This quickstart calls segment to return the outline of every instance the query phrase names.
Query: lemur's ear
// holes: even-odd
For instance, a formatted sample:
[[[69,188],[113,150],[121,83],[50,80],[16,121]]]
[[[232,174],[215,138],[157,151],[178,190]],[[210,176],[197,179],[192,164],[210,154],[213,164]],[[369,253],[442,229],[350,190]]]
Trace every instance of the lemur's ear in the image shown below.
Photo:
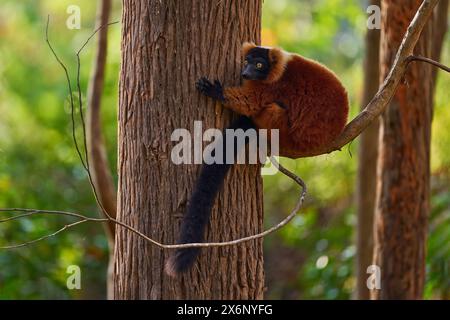
[[[244,57],[247,56],[248,52],[253,49],[257,47],[257,45],[255,43],[251,42],[244,42],[242,46],[242,54]]]
[[[277,48],[270,48],[269,53],[269,57],[271,65],[277,65],[278,63],[279,62],[283,60],[283,57],[284,53],[281,49]]]
[[[265,82],[271,83],[275,82],[279,80],[283,74],[288,63],[291,58],[291,55],[279,48],[270,48],[269,53],[269,57],[271,65],[271,69],[267,78]]]

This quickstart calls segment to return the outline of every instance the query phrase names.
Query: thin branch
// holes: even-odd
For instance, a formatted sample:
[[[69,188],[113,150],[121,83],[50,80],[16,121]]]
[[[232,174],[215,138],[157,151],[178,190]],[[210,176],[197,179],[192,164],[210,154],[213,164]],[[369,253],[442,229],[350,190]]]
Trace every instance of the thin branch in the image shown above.
[[[105,218],[91,218],[81,214],[72,212],[55,210],[42,210],[38,209],[18,208],[0,208],[0,212],[4,213],[9,212],[24,212],[26,213],[20,216],[16,216],[2,220],[0,220],[0,222],[4,222],[10,220],[14,220],[14,218],[22,217],[40,214],[57,215],[67,216],[97,222],[104,222],[109,220]]]
[[[20,244],[3,247],[0,247],[0,249],[9,249],[22,247],[48,238],[72,227],[88,221],[95,222],[112,222],[134,233],[153,244],[163,249],[176,249],[206,247],[222,247],[234,245],[262,238],[280,229],[285,226],[296,216],[305,200],[307,189],[306,185],[302,179],[278,163],[274,157],[269,158],[273,165],[279,169],[284,174],[296,182],[302,189],[299,199],[296,205],[289,215],[278,224],[260,233],[250,236],[234,240],[219,242],[199,243],[177,244],[164,244],[154,240],[145,235],[136,229],[115,219],[109,218],[102,219],[96,218],[90,218],[80,214],[63,211],[54,211],[31,209],[12,208],[10,209],[0,209],[0,212],[25,212],[27,213],[16,217],[17,218],[21,218],[36,214],[57,214],[80,218],[80,221],[65,226],[52,234],[27,242]],[[13,220],[13,218],[5,219],[5,221]]]
[[[83,220],[78,221],[64,226],[56,231],[52,233],[38,238],[33,240],[18,244],[0,247],[0,249],[15,249],[27,246],[38,242],[49,238],[55,236],[60,233],[70,228],[88,221],[83,219]]]
[[[83,110],[82,94],[80,82],[80,68],[81,70],[80,54],[89,42],[100,30],[105,29],[109,26],[119,23],[119,20],[114,22],[108,23],[100,25],[90,36],[76,53],[77,61],[77,84],[79,103],[79,109],[82,126],[82,129],[84,141],[84,148],[86,163],[89,169],[89,160],[87,146],[87,141],[86,128]],[[47,27],[48,29],[48,24]]]
[[[136,229],[132,227],[114,219],[110,218],[93,218],[77,213],[65,211],[51,210],[44,210],[24,208],[0,208],[0,213],[15,212],[26,212],[23,214],[1,220],[0,219],[0,223],[27,217],[38,214],[59,215],[73,217],[80,219],[80,221],[88,222],[102,222],[100,223],[112,222],[134,233],[148,241],[160,247],[165,246],[150,238],[145,235]],[[18,245],[11,246],[5,247],[0,247],[0,249],[5,249],[19,247],[23,246],[23,243]],[[76,226],[77,224],[72,225],[67,225],[64,229],[58,232],[59,233],[73,226]],[[33,240],[31,243],[38,242]]]
[[[80,83],[80,71],[81,67],[80,58],[80,54],[87,45],[92,38],[101,30],[106,28],[109,26],[120,23],[117,21],[108,23],[99,26],[88,38],[76,53],[77,59],[77,85],[79,97],[79,102],[80,116],[83,130],[84,148],[85,155],[87,166],[84,168],[88,176],[89,182],[93,191],[96,202],[105,216],[109,219],[113,219],[111,215],[107,212],[99,198],[97,189],[96,189],[90,169],[89,164],[89,159],[87,145],[87,139],[85,122],[82,105],[83,104],[82,99]],[[71,108],[74,109],[74,105],[72,104]],[[76,144],[76,148],[78,148],[78,144]],[[80,152],[79,148],[76,152]]]
[[[75,120],[74,107],[73,92],[69,75],[67,68],[64,64],[59,58],[52,46],[49,40],[48,32],[49,28],[50,16],[49,14],[47,18],[46,31],[46,41],[49,47],[55,58],[62,68],[63,68],[66,78],[69,89],[70,97],[71,110],[72,132],[72,137],[80,160],[85,170],[88,170],[87,166],[80,151],[76,137],[76,129]]]
[[[0,218],[0,223],[9,222],[9,221],[18,220],[22,218],[28,217],[33,215],[37,212],[35,211],[32,212],[23,214],[7,218],[1,219]]]
[[[113,219],[105,209],[102,204],[99,200],[98,194],[93,182],[92,176],[89,168],[86,160],[85,164],[76,136],[75,129],[75,122],[74,113],[75,107],[73,97],[73,92],[70,79],[67,68],[63,62],[60,59],[53,48],[49,40],[48,33],[50,16],[48,16],[46,28],[46,41],[55,58],[63,69],[65,73],[67,81],[70,96],[70,100],[72,120],[72,136],[77,153],[84,168],[88,176],[88,179],[92,189],[97,204],[101,209],[103,213],[109,220]],[[98,27],[77,52],[78,61],[77,66],[77,74],[79,75],[80,64],[79,55],[81,51],[98,31],[110,25],[116,24],[119,22],[117,21]],[[81,121],[83,124],[83,128],[85,128],[83,113],[80,110]],[[82,97],[79,93],[79,100],[80,106],[82,106]],[[77,77],[77,87],[80,88],[80,84],[79,77]],[[85,153],[86,159],[88,158],[86,144],[85,145]],[[86,140],[85,129],[83,129],[84,142]]]
[[[56,231],[49,234],[30,241],[23,242],[23,243],[5,246],[1,246],[0,249],[14,249],[24,247],[52,237],[66,230],[86,222],[108,222],[108,219],[90,218],[83,215],[71,212],[64,211],[46,210],[31,209],[15,208],[1,208],[0,212],[26,212],[22,214],[0,220],[0,223],[16,220],[23,218],[32,216],[45,214],[52,215],[60,215],[74,217],[80,219],[80,220],[70,224],[65,225]]]
[[[450,73],[450,68],[436,61],[425,57],[412,55],[408,57],[407,62],[408,64],[413,61],[419,61],[431,64],[432,65],[445,71]]]

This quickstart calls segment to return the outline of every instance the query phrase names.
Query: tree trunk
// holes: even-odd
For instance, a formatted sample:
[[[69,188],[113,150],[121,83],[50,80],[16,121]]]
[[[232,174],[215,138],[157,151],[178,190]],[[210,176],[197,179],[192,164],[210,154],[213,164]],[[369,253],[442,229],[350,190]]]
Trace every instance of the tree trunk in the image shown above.
[[[425,279],[425,267],[427,222],[430,206],[430,190],[429,186],[430,170],[430,145],[432,110],[431,96],[430,92],[432,71],[428,64],[420,63],[411,63],[405,76],[405,81],[401,84],[383,117],[381,125],[378,174],[376,224],[374,261],[381,269],[381,290],[373,290],[373,297],[379,299],[422,299]],[[409,24],[422,0],[406,1],[383,0],[382,5],[381,66],[381,79],[385,78],[394,59],[395,53]],[[414,53],[430,57],[431,52],[432,26],[431,20],[425,27]]]
[[[356,298],[362,300],[370,299],[370,292],[367,287],[367,268],[372,264],[373,252],[373,225],[376,195],[376,175],[378,148],[379,120],[377,118],[361,135],[360,139],[359,156],[359,165],[358,169],[356,201],[357,207],[357,245],[356,268],[357,279]],[[380,30],[376,29],[368,30],[366,36],[366,48],[364,66],[364,89],[362,105],[363,110],[379,89],[379,66]],[[381,0],[371,0],[370,5],[381,6]]]
[[[192,134],[195,120],[203,120],[203,130],[213,127],[222,127],[230,121],[231,115],[209,99],[200,96],[195,89],[195,81],[203,75],[223,80],[226,85],[237,85],[239,80],[241,62],[240,45],[245,40],[260,42],[261,1],[237,1],[233,0],[209,1],[192,0],[172,1],[139,1],[123,0],[122,63],[120,82],[119,123],[119,174],[118,219],[138,229],[149,236],[165,243],[174,243],[185,208],[200,166],[187,165],[175,166],[171,160],[171,133],[178,128],[187,128]],[[264,279],[262,241],[255,241],[232,247],[203,249],[199,262],[191,272],[179,278],[171,278],[164,273],[164,265],[169,254],[122,228],[118,228],[116,234],[115,265],[115,299],[259,299],[263,297]],[[206,238],[210,241],[228,240],[261,232],[263,224],[262,184],[258,166],[238,166],[231,171],[218,198]]]

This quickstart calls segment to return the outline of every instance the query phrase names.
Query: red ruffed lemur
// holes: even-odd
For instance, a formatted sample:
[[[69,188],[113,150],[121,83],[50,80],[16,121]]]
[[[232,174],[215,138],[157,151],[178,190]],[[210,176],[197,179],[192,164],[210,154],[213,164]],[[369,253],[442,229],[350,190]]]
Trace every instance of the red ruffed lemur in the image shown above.
[[[333,141],[343,130],[347,121],[348,111],[348,97],[345,89],[335,74],[325,66],[296,54],[288,53],[278,48],[259,47],[252,43],[244,43],[242,50],[244,58],[244,65],[241,75],[244,81],[242,86],[224,89],[219,81],[210,82],[207,78],[201,78],[196,84],[196,88],[203,94],[221,102],[224,106],[241,115],[228,129],[279,129],[279,155],[295,159],[306,153],[325,146]],[[178,243],[203,243],[204,233],[217,194],[231,165],[214,163],[203,165],[181,226],[181,235]],[[172,276],[189,270],[195,262],[200,250],[199,248],[177,249],[166,264],[166,272]],[[229,140],[223,143],[225,153]]]

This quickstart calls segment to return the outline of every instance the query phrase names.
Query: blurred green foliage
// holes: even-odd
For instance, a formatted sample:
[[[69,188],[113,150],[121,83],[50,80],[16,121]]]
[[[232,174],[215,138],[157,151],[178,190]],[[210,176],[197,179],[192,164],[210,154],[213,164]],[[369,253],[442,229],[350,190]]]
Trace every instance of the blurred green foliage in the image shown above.
[[[0,117],[0,207],[20,207],[63,210],[86,213],[95,218],[98,214],[87,179],[72,143],[67,84],[62,70],[54,58],[45,41],[46,15],[50,15],[49,37],[57,53],[67,66],[74,86],[76,74],[76,58],[75,53],[92,32],[95,24],[96,1],[2,1],[0,13]],[[107,257],[107,242],[100,224],[86,224],[29,247],[0,252],[0,299],[52,298],[56,299],[77,298],[104,298]],[[115,171],[116,155],[116,125],[117,81],[120,58],[120,26],[110,27],[110,38],[108,63],[103,101],[103,122],[111,166]],[[66,217],[41,216],[0,225],[0,245],[14,244],[41,237],[75,220]],[[82,290],[69,291],[66,286],[67,268],[71,265],[79,265],[82,271]],[[84,91],[88,81],[95,40],[82,52],[81,85]],[[79,5],[81,9],[81,30],[69,30],[66,26],[68,5]],[[112,16],[117,21],[120,16],[120,7],[116,7]]]
[[[351,299],[356,280],[353,273],[356,250],[354,243],[356,220],[353,198],[356,175],[358,140],[340,152],[309,159],[282,161],[285,165],[304,179],[308,186],[309,192],[304,213],[279,233],[266,238],[269,298]],[[263,9],[263,44],[276,45],[319,61],[332,68],[341,78],[349,93],[353,116],[359,111],[362,98],[362,63],[364,55],[364,38],[366,30],[366,10],[368,1],[324,0],[315,1],[278,0],[265,2]],[[450,276],[450,170],[450,133],[448,129],[450,125],[450,76],[440,72],[436,93],[432,148],[432,214],[430,218],[430,230],[428,242],[426,298],[450,298]],[[265,200],[266,226],[272,225],[284,217],[294,205],[299,191],[283,174],[265,178]],[[448,31],[442,59],[447,66],[450,62],[450,33]],[[295,275],[288,269],[280,272],[280,264],[292,262],[298,264]],[[270,260],[279,261],[272,269]],[[296,250],[283,250],[285,246]],[[297,285],[292,285],[294,276]]]
[[[63,73],[45,43],[45,20],[50,15],[50,39],[58,54],[68,66],[73,82],[76,74],[76,52],[94,28],[95,1],[87,0],[21,0],[2,0],[0,14],[0,144],[0,207],[19,207],[68,210],[98,216],[89,185],[72,143],[67,87]],[[304,213],[298,216],[291,225],[266,239],[268,298],[350,299],[355,282],[353,274],[355,217],[353,198],[357,156],[357,141],[339,153],[299,161],[283,160],[284,164],[302,177],[308,183],[309,193]],[[322,0],[265,0],[263,10],[263,42],[268,45],[277,45],[317,60],[331,67],[342,79],[350,94],[353,116],[358,111],[362,93],[362,60],[364,53],[365,15],[366,1]],[[0,299],[79,298],[104,298],[106,265],[108,256],[106,240],[100,225],[86,224],[32,246],[0,252]],[[437,90],[432,152],[432,210],[428,253],[426,298],[449,298],[450,224],[450,151],[450,111],[449,76],[440,76]],[[102,108],[103,124],[110,163],[116,171],[116,115],[120,53],[120,25],[109,28],[108,62]],[[0,225],[0,247],[40,237],[72,221],[68,218],[41,216]],[[283,175],[265,178],[265,206],[267,227],[289,213],[298,195],[297,187]],[[67,266],[79,265],[82,271],[82,290],[66,290]],[[82,30],[70,30],[66,27],[67,5],[80,5],[82,18]],[[88,81],[95,41],[82,52],[81,84],[84,92]],[[116,1],[111,20],[120,20],[120,4]],[[445,42],[444,63],[450,64],[449,40]]]

